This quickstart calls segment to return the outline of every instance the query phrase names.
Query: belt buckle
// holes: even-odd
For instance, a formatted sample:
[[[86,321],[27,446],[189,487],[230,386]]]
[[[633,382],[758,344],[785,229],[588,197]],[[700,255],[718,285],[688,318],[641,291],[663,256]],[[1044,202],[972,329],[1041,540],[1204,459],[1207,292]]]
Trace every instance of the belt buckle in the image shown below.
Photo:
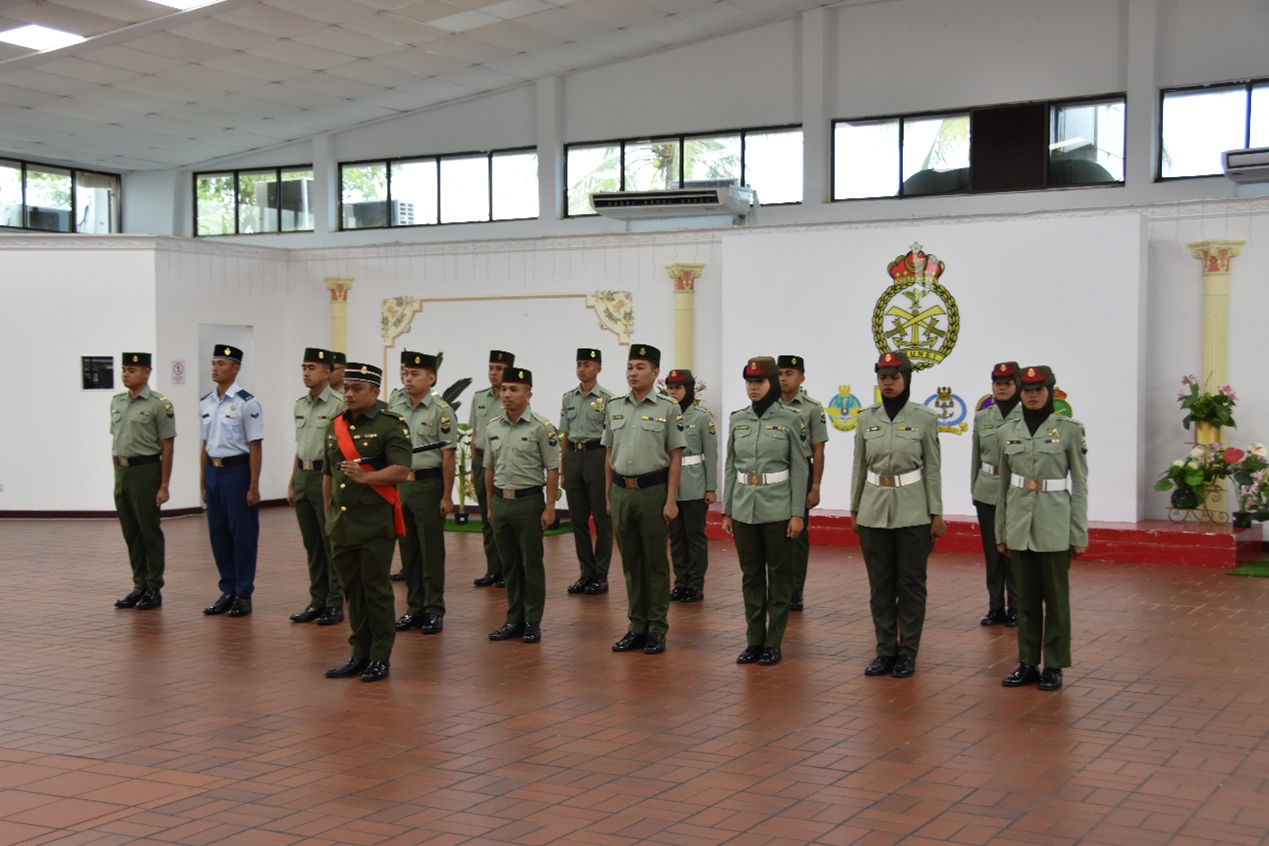
[[[211,462],[214,467],[224,467],[222,459],[218,458],[211,458]]]
[[[415,475],[413,471],[411,471],[407,476],[407,481],[411,482],[415,481]]]
[[[575,451],[583,451],[585,447],[585,444],[581,442],[575,442],[570,444],[571,448]]]
[[[762,474],[754,473],[748,475],[748,484],[751,486],[761,486],[763,483],[763,479]]]
[[[516,491],[509,489],[503,489],[503,499],[516,499]]]
[[[895,487],[896,483],[897,477],[892,475],[879,475],[879,486],[884,487]]]
[[[120,467],[129,467],[129,458],[121,456],[117,458]]]
[[[1042,487],[1041,480],[1029,478],[1025,480],[1024,486],[1024,490],[1029,491],[1040,491]]]
[[[637,478],[625,477],[623,481],[624,485],[627,489],[638,489],[639,486]]]

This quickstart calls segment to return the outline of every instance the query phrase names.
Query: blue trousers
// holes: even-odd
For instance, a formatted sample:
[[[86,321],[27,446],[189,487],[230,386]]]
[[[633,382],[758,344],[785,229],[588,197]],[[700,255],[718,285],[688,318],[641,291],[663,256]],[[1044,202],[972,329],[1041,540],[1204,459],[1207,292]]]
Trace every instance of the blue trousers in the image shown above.
[[[246,464],[218,468],[208,464],[204,476],[209,534],[213,554],[220,577],[219,586],[222,594],[250,599],[254,589],[259,531],[258,507],[247,506],[246,498],[250,483],[250,466]]]

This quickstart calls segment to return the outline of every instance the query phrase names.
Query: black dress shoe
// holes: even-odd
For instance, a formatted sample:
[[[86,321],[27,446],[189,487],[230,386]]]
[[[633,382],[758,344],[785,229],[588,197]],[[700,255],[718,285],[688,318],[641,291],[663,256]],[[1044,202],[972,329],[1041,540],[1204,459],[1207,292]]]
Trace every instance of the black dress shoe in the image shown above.
[[[500,576],[495,582],[493,586],[497,588],[506,588],[506,582],[504,577]]]
[[[502,641],[516,638],[520,638],[524,636],[526,627],[524,623],[506,623],[499,629],[489,633],[488,638],[492,641]]]
[[[865,675],[870,676],[879,676],[891,674],[896,662],[896,656],[877,656],[865,669]]]
[[[1005,624],[1007,627],[1014,628],[1018,628],[1018,614],[1015,609],[1011,609],[1006,613]]]
[[[1019,663],[1018,667],[1011,673],[1002,680],[1002,685],[1008,687],[1017,687],[1037,683],[1040,679],[1040,674],[1035,666]]]
[[[431,635],[440,633],[443,629],[443,622],[442,618],[434,614],[424,614],[419,627],[423,635]]]
[[[567,594],[574,595],[583,594],[587,586],[590,582],[590,576],[583,576],[567,588]]]
[[[307,623],[317,620],[322,614],[324,609],[312,606],[308,606],[303,611],[290,615],[290,620],[294,623]]]
[[[136,610],[148,610],[162,606],[162,598],[159,589],[146,589],[141,598],[135,605]]]
[[[252,604],[250,599],[245,597],[236,597],[228,611],[226,616],[233,617],[240,617],[248,615],[252,613]]]
[[[914,656],[906,655],[900,655],[896,659],[890,675],[895,678],[905,678],[913,675],[915,671],[915,660]]]
[[[683,599],[686,589],[678,587],[672,589],[669,597],[671,601],[679,601]]]
[[[780,662],[782,656],[780,647],[771,647],[763,649],[757,663],[761,666],[769,666]]]
[[[790,603],[790,611],[802,611],[804,607],[803,591],[793,591]]]
[[[234,602],[234,597],[227,594],[223,594],[212,604],[203,609],[203,613],[207,615],[218,615],[223,614],[230,610]]]
[[[666,648],[666,639],[664,633],[649,633],[646,637],[646,641],[643,650],[644,654],[649,655],[654,655],[663,653]]]
[[[424,615],[420,614],[412,614],[406,613],[399,618],[395,624],[396,631],[405,631],[411,629],[421,627]]]
[[[388,661],[377,661],[371,660],[366,666],[360,677],[361,681],[366,682],[375,682],[387,678],[390,674]]]
[[[980,621],[980,626],[986,626],[997,625],[1005,622],[1006,616],[1004,609],[995,608],[991,608],[987,613]]]
[[[620,640],[612,645],[612,651],[617,652],[625,652],[640,648],[646,644],[647,640],[645,635],[632,632],[627,632]]]
[[[345,619],[343,609],[339,607],[328,607],[323,609],[321,615],[315,623],[319,626],[326,626],[335,625],[342,622]]]
[[[606,594],[609,590],[608,580],[602,578],[594,577],[589,582],[584,591],[585,595],[595,595]]]
[[[693,603],[703,601],[704,597],[703,590],[689,588],[684,590],[684,593],[681,599],[681,602],[686,603]]]
[[[1039,677],[1038,688],[1045,691],[1055,691],[1061,688],[1063,683],[1063,677],[1060,669],[1053,669],[1046,667],[1041,673]]]
[[[362,658],[350,657],[346,663],[338,667],[334,667],[326,670],[324,674],[326,678],[342,678],[355,676],[359,676],[366,668],[370,662],[366,659]]]
[[[122,609],[134,608],[141,599],[145,591],[140,588],[136,588],[124,597],[116,600],[113,605],[117,608]]]
[[[526,623],[524,627],[523,640],[524,643],[537,643],[541,641],[542,633],[540,623]]]
[[[758,661],[764,649],[760,646],[748,645],[744,651],[737,656],[735,663],[741,665],[754,663]]]
[[[488,573],[487,574],[477,579],[473,580],[473,584],[478,587],[487,587],[495,584],[503,578],[500,573]]]
[[[405,575],[403,571],[399,571],[390,575],[390,581],[396,582],[405,581]]]

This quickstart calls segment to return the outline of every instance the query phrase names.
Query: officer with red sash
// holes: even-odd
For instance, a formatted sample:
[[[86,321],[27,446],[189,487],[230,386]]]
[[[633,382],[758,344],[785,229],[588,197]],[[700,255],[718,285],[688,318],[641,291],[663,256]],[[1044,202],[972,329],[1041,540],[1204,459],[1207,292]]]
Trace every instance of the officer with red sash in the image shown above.
[[[412,456],[408,426],[400,416],[376,406],[383,371],[374,365],[348,362],[344,375],[343,398],[346,411],[331,422],[326,435],[324,497],[327,504],[326,533],[331,542],[333,564],[344,589],[350,632],[351,657],[345,664],[326,670],[327,678],[359,677],[369,683],[387,678],[395,631],[393,592],[389,578],[396,538],[406,534],[397,486],[408,478]]]

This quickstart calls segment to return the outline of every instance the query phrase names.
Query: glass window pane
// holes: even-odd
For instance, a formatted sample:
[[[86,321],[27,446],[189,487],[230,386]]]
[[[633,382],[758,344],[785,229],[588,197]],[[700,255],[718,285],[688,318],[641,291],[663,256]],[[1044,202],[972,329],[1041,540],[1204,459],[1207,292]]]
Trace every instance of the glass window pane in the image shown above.
[[[567,189],[567,215],[578,216],[595,214],[590,202],[590,193],[621,191],[620,154],[620,144],[592,146],[571,146],[566,149]]]
[[[360,165],[341,165],[341,192],[343,208],[342,229],[383,227],[388,225],[388,214],[387,167],[386,162]]]
[[[265,171],[245,171],[239,173],[238,230],[239,234],[273,233],[279,231],[277,173],[274,169]]]
[[[741,175],[741,143],[740,134],[705,137],[692,137],[684,139],[684,182],[704,180],[735,179],[738,185]]]
[[[0,226],[20,228],[24,225],[21,176],[21,163],[16,161],[0,160]]]
[[[69,169],[27,165],[26,202],[27,228],[63,232],[71,232],[71,178]]]
[[[308,170],[282,171],[281,193],[278,205],[280,220],[280,232],[313,231],[315,220],[312,203],[313,199],[313,170]]]
[[[492,219],[499,220],[536,218],[539,214],[538,156],[536,152],[497,154],[493,156],[493,200]]]
[[[631,142],[625,145],[624,191],[641,191],[674,189],[679,188],[679,167],[680,145],[678,138]]]
[[[1252,89],[1251,110],[1250,147],[1269,147],[1269,85],[1258,85]]]
[[[877,121],[843,122],[835,124],[833,157],[834,171],[833,200],[898,196],[899,190],[900,147],[898,119]]]
[[[1164,93],[1162,112],[1162,159],[1161,176],[1165,178],[1210,175],[1218,175],[1223,172],[1222,153],[1227,150],[1243,148],[1246,140],[1247,122],[1247,92],[1244,87],[1228,89]]]
[[[101,234],[116,233],[120,231],[119,215],[120,211],[119,200],[121,188],[119,176],[76,171],[76,198],[75,231],[80,233]]]
[[[232,173],[198,174],[195,179],[197,230],[197,236],[235,235],[234,178]]]
[[[903,126],[903,192],[904,196],[951,193],[967,187],[969,182],[970,122],[968,114],[905,119]]]
[[[391,187],[393,212],[390,224],[396,226],[405,225],[434,224],[438,223],[438,165],[435,158],[391,163]]]
[[[1110,103],[1087,103],[1053,106],[1051,113],[1049,168],[1049,185],[1072,185],[1122,182],[1124,178],[1124,101],[1118,100]]]
[[[770,132],[749,133],[745,135],[743,184],[755,189],[759,202],[763,204],[798,203],[803,201],[803,134],[801,129]]]
[[[441,159],[441,222],[446,223],[484,221],[490,220],[489,193],[489,161],[487,156],[447,158]]]

